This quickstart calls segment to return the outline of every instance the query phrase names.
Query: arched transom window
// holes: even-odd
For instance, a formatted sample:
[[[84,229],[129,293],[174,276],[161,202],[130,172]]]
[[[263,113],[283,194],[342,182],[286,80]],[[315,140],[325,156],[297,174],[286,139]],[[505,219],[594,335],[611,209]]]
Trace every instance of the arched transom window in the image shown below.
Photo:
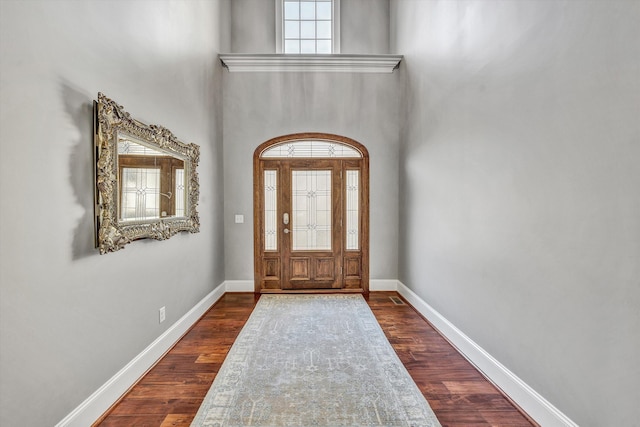
[[[362,153],[351,146],[334,141],[322,140],[300,140],[296,141],[289,141],[266,148],[260,155],[261,158],[363,158]]]

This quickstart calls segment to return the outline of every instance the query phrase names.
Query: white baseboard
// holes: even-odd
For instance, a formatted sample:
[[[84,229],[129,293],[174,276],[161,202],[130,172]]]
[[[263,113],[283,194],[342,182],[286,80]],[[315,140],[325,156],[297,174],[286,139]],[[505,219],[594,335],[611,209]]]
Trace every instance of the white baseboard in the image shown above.
[[[254,287],[254,280],[225,280],[224,284],[226,292],[254,292],[255,288]]]
[[[575,423],[478,345],[438,312],[402,283],[397,281],[397,291],[401,295],[452,343],[453,343],[462,354],[466,358],[481,371],[530,416],[543,427],[579,427]]]
[[[224,282],[207,295],[179,320],[171,326],[160,336],[144,350],[55,426],[56,427],[86,427],[91,425],[103,414],[150,368],[185,334],[189,329],[225,292],[225,284]]]
[[[398,287],[398,281],[394,279],[369,279],[369,291],[397,291]]]

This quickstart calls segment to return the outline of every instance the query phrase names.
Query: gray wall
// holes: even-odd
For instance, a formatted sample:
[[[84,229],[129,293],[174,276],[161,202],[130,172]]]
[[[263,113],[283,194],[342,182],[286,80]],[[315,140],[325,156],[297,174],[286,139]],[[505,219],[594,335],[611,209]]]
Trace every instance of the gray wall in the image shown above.
[[[341,11],[340,15],[341,47],[341,54],[389,54],[389,45],[390,39],[389,0],[341,0],[340,5]]]
[[[253,280],[253,180],[252,159],[255,148],[263,142],[277,136],[300,132],[321,132],[343,135],[354,139],[366,146],[370,155],[370,266],[370,279],[395,279],[397,274],[398,210],[398,74],[290,73],[224,73],[224,86],[225,234],[225,273],[227,279]],[[234,224],[234,214],[245,214],[245,224]]]
[[[275,53],[276,47],[275,12],[275,1],[269,0],[231,0],[231,52],[236,53]]]
[[[401,196],[399,278],[465,333],[582,427],[637,425],[640,336],[640,88],[640,1],[391,1],[393,50],[406,56],[402,66],[406,104],[401,132],[400,177]]]
[[[107,381],[223,280],[222,167],[221,78],[223,72],[215,53],[228,49],[228,35],[229,6],[226,1],[20,1],[0,1],[0,102],[0,192],[2,203],[0,220],[0,426],[53,426]],[[167,127],[182,140],[201,145],[200,182],[200,234],[179,234],[167,241],[136,241],[119,252],[102,256],[93,248],[92,101],[100,90],[120,103],[137,119]],[[166,305],[167,320],[158,324],[158,308]]]
[[[225,241],[225,275],[228,280],[253,280],[253,177],[252,164],[253,152],[258,145],[273,137],[298,132],[321,132],[339,134],[355,139],[368,148],[371,160],[371,244],[370,279],[397,279],[398,205],[398,148],[399,74],[382,75],[315,73],[230,73],[224,72]],[[275,32],[272,25],[275,20],[275,2],[258,0],[233,0],[232,5],[231,46],[233,53],[275,53]],[[357,22],[360,29],[365,21],[371,24],[366,31],[345,30],[343,25],[342,44],[349,53],[387,53],[389,44],[388,0],[342,0],[342,22]],[[245,214],[245,224],[234,224],[234,214]]]

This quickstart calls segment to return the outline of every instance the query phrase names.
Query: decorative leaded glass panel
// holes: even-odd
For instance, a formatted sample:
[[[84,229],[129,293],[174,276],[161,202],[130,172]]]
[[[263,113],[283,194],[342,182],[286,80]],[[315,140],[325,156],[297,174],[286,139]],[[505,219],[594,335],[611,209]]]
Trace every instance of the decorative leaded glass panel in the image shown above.
[[[346,250],[359,250],[359,170],[347,170],[346,173]]]
[[[133,140],[123,133],[118,133],[118,141],[117,150],[118,154],[138,155],[155,156],[166,156],[167,154],[138,143]]]
[[[349,146],[334,141],[314,140],[302,140],[283,143],[271,147],[262,152],[261,157],[264,158],[362,158],[361,153]]]
[[[265,250],[277,250],[277,170],[265,170],[264,173],[264,234]]]
[[[292,175],[292,234],[293,250],[331,250],[332,244],[331,239],[332,225],[331,174],[331,170],[293,170]]]
[[[175,169],[175,192],[174,190],[175,197],[175,215],[179,217],[185,216],[185,196],[184,173],[184,169]]]
[[[122,194],[120,210],[122,220],[136,220],[155,219],[160,217],[159,213],[160,209],[160,169],[152,168],[125,168],[122,169]]]

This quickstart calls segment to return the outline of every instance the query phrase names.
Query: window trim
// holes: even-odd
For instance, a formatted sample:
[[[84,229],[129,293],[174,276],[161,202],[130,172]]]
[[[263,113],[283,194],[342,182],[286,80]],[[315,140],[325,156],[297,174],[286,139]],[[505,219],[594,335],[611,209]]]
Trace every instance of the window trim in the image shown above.
[[[284,0],[275,0],[275,6],[276,14],[275,12],[276,44],[276,54],[284,54],[284,19],[283,14]],[[340,54],[340,0],[332,0],[332,54]],[[286,54],[289,55],[299,55],[297,54]],[[314,54],[318,56],[323,54]]]

